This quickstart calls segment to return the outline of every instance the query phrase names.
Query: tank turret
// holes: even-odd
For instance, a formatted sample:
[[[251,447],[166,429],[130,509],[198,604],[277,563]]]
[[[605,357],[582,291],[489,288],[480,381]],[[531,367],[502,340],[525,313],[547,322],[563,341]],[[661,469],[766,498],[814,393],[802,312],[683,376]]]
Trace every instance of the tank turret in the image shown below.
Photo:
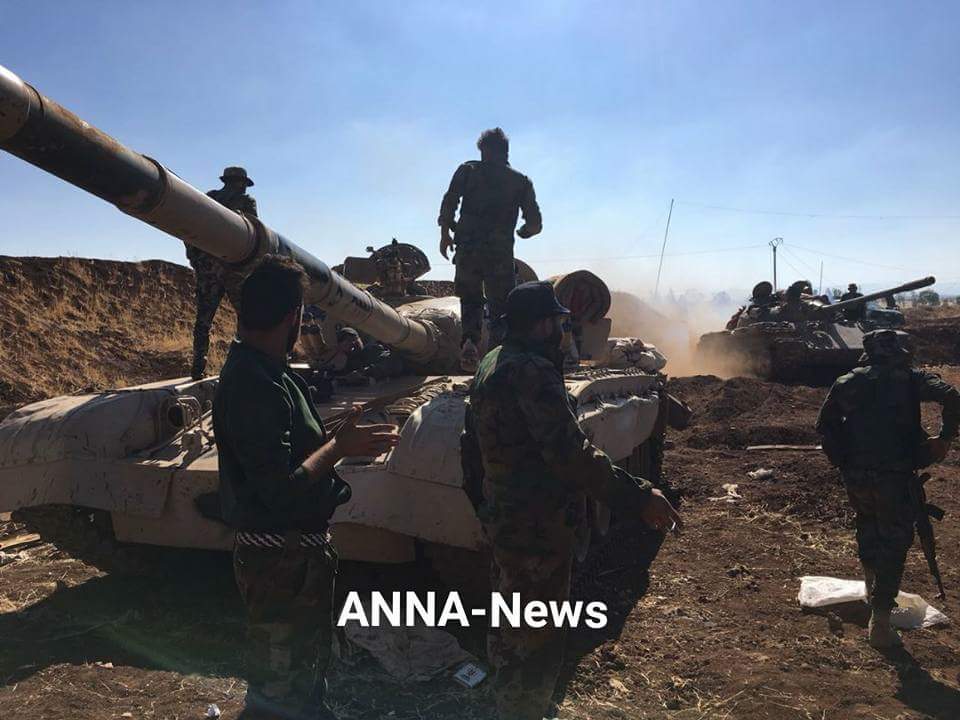
[[[254,217],[236,213],[211,199],[155,160],[131,150],[40,93],[0,65],[0,148],[109,202],[125,212],[193,246],[233,264],[247,266],[266,253],[278,253],[292,257],[303,266],[311,280],[306,299],[339,320],[400,351],[417,366],[433,372],[447,372],[454,366],[459,342],[459,322],[444,310],[438,319],[421,309],[416,318],[408,317],[346,280],[318,259]]]

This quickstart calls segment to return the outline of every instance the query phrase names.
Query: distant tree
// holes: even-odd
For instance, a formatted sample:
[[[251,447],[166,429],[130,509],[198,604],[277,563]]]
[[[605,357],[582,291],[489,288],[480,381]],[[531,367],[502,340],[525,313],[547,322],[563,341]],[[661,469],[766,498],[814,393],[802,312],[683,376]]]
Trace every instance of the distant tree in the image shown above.
[[[728,293],[724,291],[719,292],[715,293],[712,299],[712,305],[720,307],[731,305],[732,303],[731,299]]]
[[[828,295],[835,300],[839,300],[842,295],[842,291],[838,288],[830,288],[827,292]]]
[[[936,306],[940,305],[941,300],[939,294],[931,290],[922,290],[917,297],[917,303],[923,305]]]

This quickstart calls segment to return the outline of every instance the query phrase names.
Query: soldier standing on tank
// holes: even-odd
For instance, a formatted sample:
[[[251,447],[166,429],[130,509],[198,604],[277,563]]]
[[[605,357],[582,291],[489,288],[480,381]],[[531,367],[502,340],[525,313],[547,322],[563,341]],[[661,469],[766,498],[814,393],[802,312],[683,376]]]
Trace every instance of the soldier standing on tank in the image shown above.
[[[210,332],[215,315],[224,294],[228,293],[235,310],[239,311],[239,290],[243,275],[230,269],[224,261],[186,243],[187,257],[195,273],[196,297],[196,315],[193,340],[193,358],[191,368],[191,378],[196,379],[203,377],[206,366]],[[256,200],[246,192],[254,184],[243,167],[230,166],[225,169],[220,179],[224,184],[221,189],[208,191],[207,195],[232,210],[257,217]]]
[[[844,317],[848,320],[855,321],[861,319],[865,316],[865,305],[861,305],[854,308],[850,308],[843,310]],[[840,298],[841,302],[858,298],[863,297],[863,293],[859,292],[858,286],[854,283],[850,283],[846,292]]]
[[[461,302],[462,341],[461,348],[461,365],[465,372],[474,373],[479,356],[485,297],[490,319],[490,348],[498,345],[504,332],[498,320],[503,311],[507,295],[516,283],[513,250],[515,228],[519,211],[523,213],[524,224],[515,233],[523,239],[531,237],[542,231],[542,219],[532,182],[524,175],[511,168],[508,161],[509,139],[500,127],[483,131],[476,143],[482,158],[478,161],[468,161],[458,167],[442,200],[438,222],[441,230],[440,252],[446,259],[450,248],[455,246],[455,291]],[[455,220],[458,203],[460,207],[459,217]]]
[[[890,614],[900,587],[906,556],[913,540],[917,509],[908,488],[919,468],[944,460],[960,423],[960,393],[936,375],[911,367],[912,353],[909,335],[893,330],[879,330],[864,335],[864,364],[835,381],[819,414],[816,429],[823,436],[822,447],[832,464],[839,468],[851,503],[856,512],[856,536],[871,609],[868,640],[873,647],[887,648],[900,644],[900,638],[890,625]],[[930,401],[942,405],[942,419],[939,436],[928,438],[920,419],[921,403]]]
[[[846,292],[842,294],[840,300],[845,301],[858,298],[863,296],[863,294],[859,292],[858,286],[854,283],[850,283]]]
[[[577,508],[582,506],[586,495],[663,532],[681,525],[680,517],[665,496],[646,481],[615,467],[608,456],[590,443],[578,423],[560,371],[563,324],[570,312],[559,303],[550,282],[525,282],[511,291],[506,302],[507,335],[504,343],[487,354],[481,361],[471,390],[467,425],[474,437],[465,442],[478,448],[483,470],[482,502],[478,511],[492,549],[493,588],[509,600],[511,593],[519,593],[521,604],[535,600],[563,602],[569,598]],[[542,628],[498,628],[488,638],[488,655],[496,670],[494,689],[500,720],[540,720],[548,710],[563,657],[566,631],[549,625]]]
[[[350,499],[351,490],[333,468],[340,459],[350,456],[377,456],[396,443],[398,436],[393,425],[357,426],[360,410],[356,407],[333,436],[328,435],[304,380],[288,367],[288,356],[300,334],[306,273],[290,258],[267,255],[242,284],[238,331],[223,368],[213,405],[213,422],[219,461],[221,519],[236,531],[233,557],[236,582],[246,608],[248,642],[245,655],[248,686],[243,719],[329,720],[336,717],[325,704],[325,673],[330,661],[333,624],[333,593],[338,558],[327,533],[329,520],[336,507]]]

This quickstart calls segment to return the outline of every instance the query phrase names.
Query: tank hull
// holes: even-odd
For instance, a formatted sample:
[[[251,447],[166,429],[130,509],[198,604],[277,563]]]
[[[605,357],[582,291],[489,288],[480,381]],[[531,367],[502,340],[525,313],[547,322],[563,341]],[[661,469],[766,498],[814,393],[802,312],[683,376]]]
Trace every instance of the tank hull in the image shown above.
[[[120,542],[208,550],[227,550],[233,546],[232,531],[216,519],[205,515],[198,500],[218,488],[217,456],[209,414],[189,409],[204,407],[212,398],[217,378],[206,378],[200,381],[175,380],[104,393],[55,398],[23,407],[0,422],[0,511],[11,511],[30,524],[33,509],[60,506],[109,515],[114,539]],[[325,419],[335,418],[355,401],[368,406],[368,419],[396,422],[402,427],[399,446],[381,458],[353,458],[337,468],[354,489],[352,500],[333,515],[332,531],[343,559],[385,563],[409,562],[415,558],[418,543],[480,551],[484,543],[481,528],[464,488],[459,455],[459,439],[464,419],[467,377],[405,376],[339,395],[336,401],[318,406]],[[598,370],[567,376],[567,389],[576,400],[581,424],[596,444],[625,465],[640,457],[655,458],[665,430],[666,408],[663,377],[634,370]]]
[[[862,337],[868,329],[861,323],[792,322],[762,322],[735,329],[705,334],[699,340],[697,351],[701,363],[710,370],[736,373],[740,372],[779,381],[815,380],[838,376],[854,368],[863,352]]]

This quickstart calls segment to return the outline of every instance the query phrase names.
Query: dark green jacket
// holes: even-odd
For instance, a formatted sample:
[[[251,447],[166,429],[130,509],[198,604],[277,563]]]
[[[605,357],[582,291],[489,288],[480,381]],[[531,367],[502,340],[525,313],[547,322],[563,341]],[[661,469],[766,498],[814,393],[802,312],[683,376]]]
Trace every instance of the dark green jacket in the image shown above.
[[[911,471],[928,463],[923,457],[923,443],[928,435],[921,425],[920,406],[922,402],[939,402],[942,406],[941,437],[951,439],[956,437],[960,420],[960,393],[936,375],[904,365],[888,364],[875,364],[857,368],[839,378],[832,387],[820,411],[815,429],[823,436],[823,449],[832,463],[842,468],[864,468]]]
[[[521,501],[529,500],[561,505],[580,492],[613,507],[635,511],[646,503],[652,487],[646,480],[635,478],[615,466],[606,454],[592,444],[583,432],[574,413],[562,376],[555,365],[534,345],[509,337],[506,342],[486,355],[480,363],[470,395],[471,425],[476,434],[486,480],[497,488],[498,495]]]
[[[336,507],[350,499],[350,488],[335,472],[319,480],[310,480],[301,463],[328,440],[322,421],[310,397],[308,387],[300,376],[261,352],[234,340],[221,373],[213,407],[213,421],[219,460],[221,515],[226,524],[238,529],[282,532],[288,530],[323,531]]]
[[[458,245],[475,240],[482,241],[493,233],[512,240],[519,212],[522,211],[526,229],[526,236],[535,235],[542,230],[542,219],[532,182],[524,175],[514,170],[506,163],[487,161],[468,161],[458,167],[442,200],[438,221],[441,226],[453,227],[457,207],[460,203],[460,216],[456,223],[456,240]]]

